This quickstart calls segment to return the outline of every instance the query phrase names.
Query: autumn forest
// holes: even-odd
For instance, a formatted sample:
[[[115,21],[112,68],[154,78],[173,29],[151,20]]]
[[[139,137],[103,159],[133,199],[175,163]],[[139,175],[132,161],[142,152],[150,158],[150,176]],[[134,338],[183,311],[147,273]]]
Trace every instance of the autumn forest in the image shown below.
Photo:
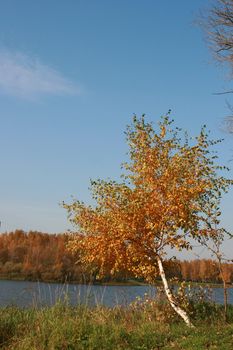
[[[98,283],[99,281],[96,277],[98,274],[98,268],[94,266],[85,267],[78,262],[78,253],[73,254],[65,248],[68,241],[68,235],[64,234],[50,234],[33,231],[27,233],[21,230],[17,230],[13,232],[0,234],[0,278],[29,280],[88,283],[91,282]],[[167,261],[165,266],[168,278],[176,278],[181,281],[204,282],[218,283],[222,281],[219,275],[218,265],[215,261],[208,259],[195,259],[197,260],[183,261],[176,260],[172,261]],[[114,277],[110,276],[106,276],[99,282],[108,282],[110,281],[121,282],[134,279],[128,271],[120,271]],[[227,283],[233,283],[233,264],[227,263],[222,265]]]

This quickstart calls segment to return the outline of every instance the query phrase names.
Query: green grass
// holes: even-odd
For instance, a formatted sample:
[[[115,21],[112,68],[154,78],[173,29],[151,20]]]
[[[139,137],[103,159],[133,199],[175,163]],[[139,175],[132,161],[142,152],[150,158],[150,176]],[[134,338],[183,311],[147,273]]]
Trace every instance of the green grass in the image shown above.
[[[90,308],[83,306],[72,307],[61,304],[39,309],[21,309],[14,307],[0,308],[0,349],[25,350],[66,350],[81,350],[85,349],[94,350],[117,350],[121,349],[144,350],[178,350],[182,349],[193,350],[209,349],[228,350],[233,349],[233,305],[229,309],[229,321],[226,325],[223,320],[223,310],[221,306],[205,303],[192,305],[192,318],[196,328],[191,330],[180,320],[173,313],[167,304],[151,302],[139,304],[135,303],[132,307],[125,308],[117,307],[112,309],[101,306]]]

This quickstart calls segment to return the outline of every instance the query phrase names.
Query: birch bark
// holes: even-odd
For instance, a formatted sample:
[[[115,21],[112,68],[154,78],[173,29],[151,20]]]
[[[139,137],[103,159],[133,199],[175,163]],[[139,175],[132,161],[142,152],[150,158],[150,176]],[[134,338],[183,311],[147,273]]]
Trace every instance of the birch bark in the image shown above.
[[[194,328],[194,326],[191,322],[189,317],[185,310],[182,309],[177,303],[168,285],[168,284],[164,270],[162,261],[160,257],[158,256],[157,255],[157,260],[160,274],[163,284],[165,292],[167,296],[169,302],[172,307],[175,311],[185,322],[189,327]]]

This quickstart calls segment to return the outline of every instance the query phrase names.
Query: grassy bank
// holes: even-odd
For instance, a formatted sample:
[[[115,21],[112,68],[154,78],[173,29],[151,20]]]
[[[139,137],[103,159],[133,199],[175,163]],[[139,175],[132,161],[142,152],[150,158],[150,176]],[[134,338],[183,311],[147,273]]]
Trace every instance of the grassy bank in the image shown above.
[[[112,309],[99,306],[95,308],[84,306],[72,307],[60,304],[49,308],[35,309],[22,309],[10,307],[0,309],[0,348],[16,350],[59,350],[80,350],[85,349],[94,350],[115,350],[122,349],[143,350],[147,349],[160,350],[179,349],[197,350],[208,349],[229,350],[233,348],[233,306],[229,308],[228,316],[229,322],[224,324],[222,306],[206,303],[193,304],[190,309],[191,316],[196,326],[195,330],[187,328],[182,321],[175,316],[167,304],[149,302],[141,303],[136,303],[127,308],[116,307]]]

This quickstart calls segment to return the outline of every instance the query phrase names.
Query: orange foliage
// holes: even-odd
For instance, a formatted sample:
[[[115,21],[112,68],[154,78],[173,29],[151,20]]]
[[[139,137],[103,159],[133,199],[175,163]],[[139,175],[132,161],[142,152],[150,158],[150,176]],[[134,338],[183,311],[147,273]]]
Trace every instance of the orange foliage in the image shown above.
[[[46,281],[51,280],[61,282],[67,281],[86,282],[90,281],[95,282],[95,275],[98,274],[98,270],[94,265],[89,269],[76,263],[77,256],[70,253],[66,248],[68,240],[67,235],[61,234],[56,235],[37,232],[32,232],[27,233],[17,229],[15,232],[0,234],[0,276],[8,278],[19,278],[33,280],[41,280]],[[208,259],[202,259],[200,260],[183,261],[175,260],[165,261],[165,269],[167,277],[172,278],[176,277],[179,281],[213,282],[220,283],[221,279],[219,272],[218,262]],[[225,279],[229,283],[233,283],[233,263],[223,263],[222,266]],[[115,280],[123,281],[134,276],[127,274],[125,268],[115,276]],[[112,277],[108,275],[103,281],[107,281]]]
[[[69,246],[72,251],[81,251],[81,260],[85,265],[96,264],[100,269],[101,276],[108,273],[114,274],[121,270],[126,269],[135,276],[151,281],[158,275],[157,258],[164,259],[167,247],[179,249],[192,249],[190,238],[200,240],[203,231],[208,240],[212,236],[214,226],[219,225],[219,204],[221,196],[233,182],[218,175],[218,170],[222,168],[214,164],[215,155],[210,153],[209,148],[219,141],[209,141],[204,127],[198,137],[191,139],[185,135],[180,137],[178,128],[171,129],[172,122],[167,115],[159,122],[160,132],[156,133],[151,123],[145,123],[144,116],[139,119],[134,116],[132,126],[128,127],[126,132],[129,149],[130,161],[122,165],[126,172],[123,176],[123,182],[97,180],[91,182],[93,197],[96,201],[96,207],[88,206],[77,200],[70,204],[64,204],[71,221],[77,228],[78,234],[71,237]]]
[[[15,232],[0,234],[0,274],[9,278],[20,278],[32,280],[56,280],[62,282],[69,280],[75,279],[75,277],[81,278],[81,267],[76,265],[75,264],[76,257],[66,250],[67,239],[67,235],[61,235],[49,234],[32,231],[26,233],[21,230],[16,230]]]

